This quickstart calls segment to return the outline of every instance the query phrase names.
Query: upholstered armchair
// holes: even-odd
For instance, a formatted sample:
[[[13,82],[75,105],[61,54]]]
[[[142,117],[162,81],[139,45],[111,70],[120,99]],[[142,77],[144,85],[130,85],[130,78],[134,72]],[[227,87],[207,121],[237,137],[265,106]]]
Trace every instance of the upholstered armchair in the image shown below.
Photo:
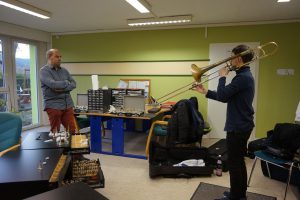
[[[11,150],[18,148],[20,146],[20,142],[22,127],[22,123],[21,119],[18,115],[10,113],[4,112],[0,112],[0,156]]]

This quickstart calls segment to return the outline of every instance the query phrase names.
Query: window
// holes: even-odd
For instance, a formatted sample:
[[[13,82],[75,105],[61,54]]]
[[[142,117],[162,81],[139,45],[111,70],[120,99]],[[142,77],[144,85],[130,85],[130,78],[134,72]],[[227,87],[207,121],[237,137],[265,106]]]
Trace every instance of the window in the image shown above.
[[[5,36],[0,36],[0,112],[12,112],[18,114],[21,118],[23,127],[28,127],[40,124],[39,123],[39,112],[40,108],[38,99],[37,76],[37,46],[34,42],[28,41],[21,41]]]
[[[27,43],[19,42],[14,42],[15,52],[15,75],[16,85],[15,89],[16,93],[17,105],[15,105],[17,113],[19,113],[22,119],[23,126],[33,125],[38,123],[38,116],[37,81],[37,75],[36,70],[37,72],[36,57],[36,46]]]

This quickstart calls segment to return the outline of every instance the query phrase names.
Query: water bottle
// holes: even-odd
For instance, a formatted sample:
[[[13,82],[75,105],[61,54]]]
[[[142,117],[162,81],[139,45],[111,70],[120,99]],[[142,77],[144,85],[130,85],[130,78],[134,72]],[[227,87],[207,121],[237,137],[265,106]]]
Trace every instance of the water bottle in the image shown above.
[[[217,165],[216,170],[216,175],[218,176],[222,176],[222,164],[221,155],[218,155]]]

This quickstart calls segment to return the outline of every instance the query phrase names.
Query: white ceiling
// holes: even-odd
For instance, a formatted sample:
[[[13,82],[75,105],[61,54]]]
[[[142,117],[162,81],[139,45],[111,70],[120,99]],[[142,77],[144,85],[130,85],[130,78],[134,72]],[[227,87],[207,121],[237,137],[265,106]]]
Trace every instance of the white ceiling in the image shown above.
[[[45,20],[4,7],[0,5],[0,21],[6,22],[49,32],[53,33],[57,33],[93,31],[107,31],[128,30],[133,29],[127,25],[127,19],[152,17],[155,15],[159,17],[177,15],[193,15],[193,21],[188,26],[209,26],[219,24],[233,24],[256,23],[268,23],[279,22],[300,21],[300,0],[292,0],[288,3],[277,3],[277,0],[147,0],[152,7],[153,14],[141,14],[124,0],[30,0],[21,0],[26,3],[50,12],[53,16],[49,19]],[[148,28],[153,30],[153,27]]]

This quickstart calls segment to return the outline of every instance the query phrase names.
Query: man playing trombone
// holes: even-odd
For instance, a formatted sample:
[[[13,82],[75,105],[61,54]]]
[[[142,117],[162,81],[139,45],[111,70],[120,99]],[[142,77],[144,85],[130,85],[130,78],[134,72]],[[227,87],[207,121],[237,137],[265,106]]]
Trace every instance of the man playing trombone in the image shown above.
[[[230,178],[230,192],[224,192],[224,196],[218,200],[237,200],[246,199],[247,181],[247,172],[244,157],[247,151],[247,142],[250,136],[254,126],[253,116],[254,112],[252,105],[255,89],[254,79],[251,73],[250,68],[248,65],[252,60],[254,56],[253,52],[249,51],[249,47],[245,45],[239,45],[232,50],[232,54],[235,55],[241,54],[241,55],[230,60],[231,67],[235,69],[236,74],[229,85],[225,85],[226,77],[229,72],[229,67],[225,67],[219,70],[219,77],[220,75],[217,91],[208,90],[201,84],[197,85],[194,90],[206,95],[207,98],[222,102],[227,104],[227,108],[226,121],[224,130],[227,132],[226,139],[228,151],[228,163]],[[240,53],[248,51],[249,53],[243,54]]]

